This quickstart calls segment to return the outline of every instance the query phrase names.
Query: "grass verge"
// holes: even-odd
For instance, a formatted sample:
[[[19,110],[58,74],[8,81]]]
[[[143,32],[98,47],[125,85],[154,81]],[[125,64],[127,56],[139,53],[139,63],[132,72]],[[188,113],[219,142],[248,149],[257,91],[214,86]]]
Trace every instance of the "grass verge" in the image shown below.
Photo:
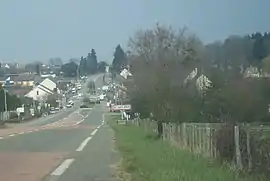
[[[122,165],[125,171],[129,173],[132,181],[252,181],[255,179],[240,177],[234,172],[225,167],[222,167],[209,162],[208,160],[199,156],[177,148],[172,146],[166,141],[157,140],[155,136],[151,133],[145,133],[141,128],[134,125],[120,125],[116,124],[116,117],[114,116],[109,120],[109,124],[115,132],[116,144],[123,158]]]

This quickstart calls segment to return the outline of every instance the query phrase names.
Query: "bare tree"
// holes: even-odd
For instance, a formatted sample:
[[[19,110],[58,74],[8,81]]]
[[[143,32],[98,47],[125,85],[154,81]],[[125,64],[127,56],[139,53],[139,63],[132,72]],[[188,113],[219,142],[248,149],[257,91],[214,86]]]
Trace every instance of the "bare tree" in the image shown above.
[[[136,33],[133,38],[130,38],[129,45],[130,50],[129,51],[132,56],[131,65],[133,73],[135,86],[132,87],[137,90],[133,92],[134,96],[142,96],[146,97],[149,110],[153,114],[154,118],[158,123],[159,137],[162,133],[162,122],[172,119],[172,113],[176,110],[175,105],[172,100],[172,93],[180,92],[183,85],[184,80],[195,67],[200,67],[202,60],[200,59],[203,48],[203,46],[196,36],[188,32],[186,28],[175,31],[171,27],[161,26],[158,23],[154,29],[146,30],[141,30]]]

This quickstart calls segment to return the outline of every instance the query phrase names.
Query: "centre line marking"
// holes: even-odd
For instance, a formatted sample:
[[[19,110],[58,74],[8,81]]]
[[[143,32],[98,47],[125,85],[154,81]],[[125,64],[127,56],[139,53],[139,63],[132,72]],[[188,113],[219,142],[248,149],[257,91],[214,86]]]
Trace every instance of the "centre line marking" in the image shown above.
[[[87,144],[92,138],[93,137],[87,137],[76,150],[77,151],[82,151]]]
[[[99,129],[95,129],[91,134],[91,136],[94,136],[98,130]]]
[[[67,170],[74,160],[75,159],[66,159],[65,161],[61,163],[62,164],[58,166],[51,174],[51,175],[55,176],[59,176],[61,175]]]

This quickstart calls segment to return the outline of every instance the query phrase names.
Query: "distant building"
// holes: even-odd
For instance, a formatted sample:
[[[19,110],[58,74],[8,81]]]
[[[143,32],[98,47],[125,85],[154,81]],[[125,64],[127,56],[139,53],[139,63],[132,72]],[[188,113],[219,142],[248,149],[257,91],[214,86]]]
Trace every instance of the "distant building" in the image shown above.
[[[34,100],[38,100],[38,101],[43,99],[44,98],[48,95],[50,95],[54,93],[54,91],[57,87],[56,83],[51,80],[48,78],[47,78],[44,80],[36,86],[34,87],[33,88],[30,92],[25,95],[25,97],[28,97],[33,99]]]
[[[27,73],[24,73],[20,74],[7,74],[6,77],[4,84],[5,87],[13,86],[30,87],[34,86],[35,80],[37,76],[34,74]]]
[[[127,79],[127,78],[132,76],[132,75],[127,69],[123,69],[120,74],[123,78]]]

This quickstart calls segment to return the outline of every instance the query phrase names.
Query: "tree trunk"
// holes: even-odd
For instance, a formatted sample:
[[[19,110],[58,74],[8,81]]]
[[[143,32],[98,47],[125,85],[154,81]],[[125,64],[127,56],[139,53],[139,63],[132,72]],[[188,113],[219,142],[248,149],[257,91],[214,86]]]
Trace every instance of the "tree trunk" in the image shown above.
[[[157,123],[158,129],[158,138],[162,138],[163,132],[163,126],[162,121],[158,121]]]

